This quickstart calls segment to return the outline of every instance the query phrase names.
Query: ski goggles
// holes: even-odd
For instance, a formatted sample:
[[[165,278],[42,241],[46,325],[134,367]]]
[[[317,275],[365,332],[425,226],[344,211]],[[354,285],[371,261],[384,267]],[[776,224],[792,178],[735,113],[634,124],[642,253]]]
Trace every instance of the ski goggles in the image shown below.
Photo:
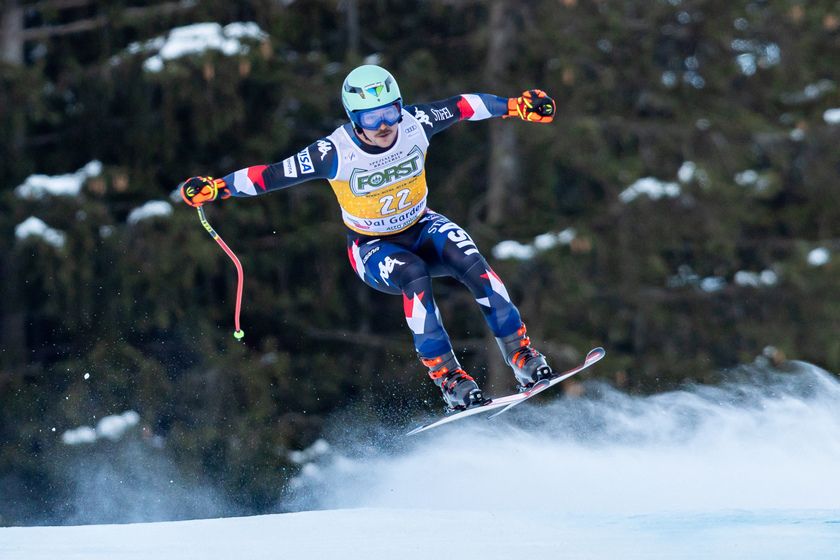
[[[396,103],[373,109],[353,112],[355,123],[362,128],[369,130],[376,130],[384,123],[389,126],[392,126],[400,121],[401,117],[401,104],[398,100]]]

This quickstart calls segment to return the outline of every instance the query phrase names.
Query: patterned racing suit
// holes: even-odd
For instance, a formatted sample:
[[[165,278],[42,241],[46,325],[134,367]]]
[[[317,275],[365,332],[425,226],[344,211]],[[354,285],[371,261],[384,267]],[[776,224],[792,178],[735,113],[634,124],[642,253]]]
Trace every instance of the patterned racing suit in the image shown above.
[[[348,255],[354,270],[367,284],[382,292],[402,295],[407,323],[413,334],[415,346],[422,359],[432,359],[453,350],[432,293],[432,277],[451,276],[466,285],[477,301],[491,330],[498,339],[512,335],[522,326],[520,315],[499,278],[492,270],[468,234],[456,224],[426,207],[427,189],[424,164],[430,137],[461,120],[481,120],[508,114],[507,99],[485,94],[464,94],[441,101],[404,106],[395,144],[385,149],[364,144],[357,138],[350,123],[279,163],[245,168],[222,178],[233,196],[252,196],[284,188],[314,179],[327,179],[335,192],[348,233]]]

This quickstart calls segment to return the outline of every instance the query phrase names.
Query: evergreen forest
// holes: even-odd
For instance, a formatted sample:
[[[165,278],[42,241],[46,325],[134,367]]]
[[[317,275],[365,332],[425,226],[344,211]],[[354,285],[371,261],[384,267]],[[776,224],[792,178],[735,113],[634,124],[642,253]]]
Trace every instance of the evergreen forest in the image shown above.
[[[378,426],[408,426],[424,413],[442,412],[441,396],[416,356],[399,297],[377,292],[360,281],[347,260],[345,225],[329,183],[313,181],[262,196],[215,201],[205,206],[207,220],[241,260],[244,272],[241,341],[233,337],[237,270],[177,192],[191,175],[220,177],[248,166],[280,162],[347,122],[339,94],[343,78],[357,65],[374,62],[393,72],[408,105],[474,92],[515,98],[528,89],[541,88],[557,102],[557,114],[550,125],[503,119],[458,123],[432,139],[425,163],[430,206],[467,230],[517,303],[533,341],[557,370],[575,366],[591,347],[604,346],[607,356],[564,392],[572,399],[596,380],[637,395],[662,392],[692,384],[715,384],[736,368],[758,362],[783,368],[785,360],[807,361],[836,374],[840,369],[840,144],[840,2],[821,0],[3,0],[0,33],[0,409],[0,525],[138,520],[282,511],[289,483],[299,468],[288,452],[305,449],[340,423],[370,424],[374,443]],[[454,279],[436,279],[436,301],[461,362],[489,394],[511,393],[516,385],[471,294]],[[112,472],[132,472],[138,485],[215,489],[202,509],[130,518],[125,510],[86,509],[79,496],[109,464]],[[238,49],[210,48],[167,57],[160,46],[174,29],[207,23],[226,31],[241,22],[261,31],[238,39]],[[61,434],[131,410],[140,418],[129,439],[67,446]],[[75,194],[26,192],[38,177],[77,176],[98,161]],[[20,234],[19,226],[34,216],[62,239]],[[142,220],[133,212],[151,202],[172,210]],[[160,481],[142,478],[157,465],[170,468]]]

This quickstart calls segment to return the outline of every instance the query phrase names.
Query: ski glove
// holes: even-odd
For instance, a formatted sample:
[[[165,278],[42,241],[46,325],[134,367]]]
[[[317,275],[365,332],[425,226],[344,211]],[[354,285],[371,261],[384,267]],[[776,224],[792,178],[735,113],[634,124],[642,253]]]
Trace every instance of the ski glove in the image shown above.
[[[504,117],[519,117],[527,121],[547,123],[552,121],[555,111],[555,106],[554,102],[546,93],[538,89],[525,91],[522,96],[517,98],[510,98],[508,101],[508,114]]]
[[[194,207],[200,207],[206,202],[210,202],[220,197],[224,199],[231,196],[230,190],[225,184],[223,179],[214,179],[211,177],[192,177],[185,182],[182,189],[182,196],[187,204]]]

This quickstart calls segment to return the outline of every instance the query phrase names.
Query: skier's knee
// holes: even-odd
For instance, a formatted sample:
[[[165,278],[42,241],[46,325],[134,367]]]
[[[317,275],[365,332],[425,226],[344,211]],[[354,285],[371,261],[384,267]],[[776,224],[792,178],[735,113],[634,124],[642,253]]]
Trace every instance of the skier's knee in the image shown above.
[[[429,270],[426,264],[421,261],[417,261],[405,265],[400,272],[402,279],[402,285],[407,286],[410,284],[419,280],[427,280],[431,278]]]

